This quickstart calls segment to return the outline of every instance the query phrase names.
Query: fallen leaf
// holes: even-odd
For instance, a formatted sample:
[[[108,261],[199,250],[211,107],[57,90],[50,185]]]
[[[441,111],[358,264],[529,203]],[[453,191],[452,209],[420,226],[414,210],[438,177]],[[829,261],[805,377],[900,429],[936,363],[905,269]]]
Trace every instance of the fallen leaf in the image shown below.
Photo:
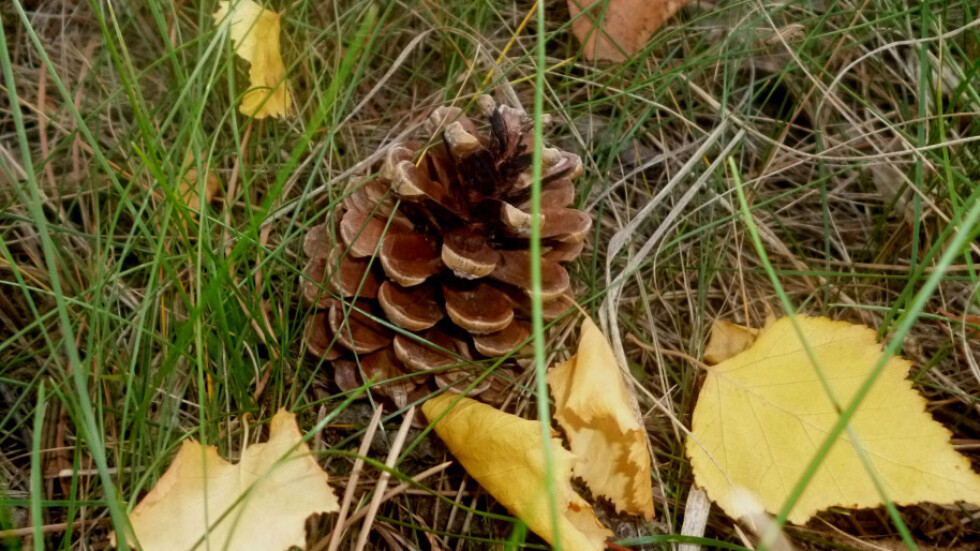
[[[753,345],[741,353],[709,369],[693,415],[692,432],[686,446],[697,482],[728,515],[739,519],[743,514],[733,499],[737,487],[751,492],[770,513],[777,514],[815,453],[839,417],[834,404],[829,399],[790,319],[784,317],[762,331]],[[911,362],[892,356],[849,424],[891,501],[901,506],[925,502],[948,504],[958,501],[980,504],[980,477],[971,470],[969,460],[950,447],[950,432],[925,411],[926,402],[906,378]],[[800,317],[796,320],[839,404],[848,404],[883,354],[873,329],[822,318]],[[788,516],[791,522],[801,524],[827,507],[869,508],[884,504],[847,431],[843,432]]]
[[[503,506],[526,523],[529,528],[550,543],[555,541],[550,497],[546,485],[546,465],[544,459],[544,446],[540,423],[502,412],[493,407],[468,398],[446,393],[430,399],[421,406],[428,421],[436,423],[434,429],[466,471]],[[551,438],[552,473],[555,481],[555,497],[558,508],[558,527],[562,548],[571,551],[602,550],[605,540],[613,534],[599,523],[591,506],[572,489],[569,482],[575,456],[561,447],[558,438]]]
[[[690,0],[567,0],[572,22],[572,30],[574,34],[584,46],[584,55],[587,60],[604,60],[618,62],[625,61],[642,49],[656,30]],[[597,27],[601,22],[601,30]],[[577,18],[584,10],[584,14]]]
[[[592,320],[587,317],[583,322],[577,354],[568,361],[557,365],[548,372],[547,379],[555,400],[555,418],[565,431],[573,454],[577,457],[573,470],[574,474],[583,479],[593,493],[609,498],[618,510],[650,520],[654,515],[650,456],[647,449],[645,432],[632,408],[632,400],[613,352],[606,338]]]
[[[240,106],[240,113],[260,119],[270,116],[284,118],[290,114],[291,99],[285,79],[285,68],[280,51],[281,14],[263,8],[252,0],[236,0],[232,11],[228,0],[219,2],[219,10],[213,15],[216,25],[226,21],[230,26],[230,33],[235,53],[250,64],[250,89],[245,93]]]
[[[715,320],[712,325],[710,338],[704,352],[704,360],[710,364],[716,364],[732,357],[748,348],[756,339],[759,333],[759,329],[751,328],[721,320]]]
[[[199,173],[196,167],[192,165],[193,158],[189,152],[185,159],[184,167],[185,169],[184,175],[178,188],[178,196],[189,209],[193,211],[199,211],[202,204],[200,194],[200,178]],[[211,202],[220,188],[220,182],[217,177],[212,171],[208,171],[205,178],[204,201],[204,205]]]
[[[338,511],[338,502],[328,483],[327,477],[303,442],[294,415],[281,409],[271,420],[269,442],[248,446],[238,463],[233,465],[220,457],[215,446],[204,447],[196,441],[185,440],[170,466],[154,487],[133,510],[129,516],[135,536],[143,551],[187,551],[200,542],[199,549],[247,549],[259,551],[276,551],[305,546],[305,521],[310,515]],[[203,543],[207,532],[209,542]]]
[[[966,331],[970,338],[976,338],[980,333],[980,329],[976,329],[970,326],[980,327],[980,315],[969,314],[961,315],[957,315],[941,308],[938,313],[952,321],[958,322],[958,329],[962,329]]]

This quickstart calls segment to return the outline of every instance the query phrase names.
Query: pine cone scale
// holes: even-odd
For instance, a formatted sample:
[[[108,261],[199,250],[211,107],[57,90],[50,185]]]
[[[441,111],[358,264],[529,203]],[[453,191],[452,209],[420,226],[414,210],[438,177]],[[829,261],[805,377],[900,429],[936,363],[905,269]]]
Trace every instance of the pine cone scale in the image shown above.
[[[336,337],[336,341],[345,348],[358,354],[368,354],[389,346],[392,340],[390,332],[358,310],[367,309],[368,305],[363,302],[355,302],[354,306],[358,309],[349,307],[345,308],[339,301],[335,301],[330,307],[327,319],[329,328]]]
[[[501,331],[484,335],[472,335],[475,348],[481,354],[488,357],[496,357],[503,356],[516,348],[530,336],[530,324],[515,319],[513,322]]]
[[[380,287],[378,295],[379,303],[388,318],[396,325],[409,331],[420,331],[431,328],[445,316],[440,303],[441,297],[437,288],[429,282],[407,289],[389,281],[385,281]]]
[[[547,261],[558,262],[566,262],[574,260],[580,255],[584,248],[584,241],[577,242],[558,242],[547,248],[543,255],[543,259]]]
[[[439,260],[439,244],[429,236],[415,233],[407,233],[391,232],[383,237],[380,258],[383,269],[388,278],[405,287],[411,287],[422,283],[431,276],[440,271]]]
[[[501,260],[490,277],[495,280],[517,287],[529,296],[532,291],[531,266],[531,255],[525,251],[502,251],[500,255]],[[570,290],[570,280],[567,272],[561,264],[543,257],[541,261],[542,297],[543,302],[550,302]]]
[[[485,334],[501,331],[513,321],[514,312],[508,295],[484,281],[474,283],[457,280],[444,283],[442,290],[447,313],[455,324],[473,334]]]
[[[416,372],[425,372],[448,368],[460,363],[454,352],[455,346],[454,340],[436,327],[425,332],[422,337],[427,344],[423,344],[411,338],[401,335],[396,336],[393,343],[393,351],[406,367]]]
[[[555,238],[570,242],[579,242],[584,240],[591,228],[591,218],[583,212],[572,208],[550,208],[541,210],[541,219],[540,230],[542,239]]]
[[[331,288],[334,292],[345,298],[353,297],[371,299],[376,298],[381,281],[375,272],[370,269],[371,263],[370,259],[357,259],[350,256],[345,256],[340,259],[339,264],[330,278]]]
[[[344,214],[340,224],[340,237],[348,248],[348,254],[355,258],[363,258],[373,256],[385,232],[385,226],[384,222],[362,211],[351,209]]]
[[[464,227],[451,230],[445,234],[441,251],[441,258],[446,267],[452,270],[456,276],[465,279],[477,279],[490,275],[497,266],[499,255],[485,240],[485,230],[481,224],[472,224]]]
[[[407,375],[403,365],[390,347],[379,350],[360,359],[360,367],[368,381],[372,379],[382,382],[376,388],[400,407],[404,407],[407,403],[409,394],[418,387],[419,381],[415,378]]]
[[[310,317],[306,325],[304,336],[308,348],[311,353],[328,361],[336,360],[341,357],[341,351],[339,347],[333,346],[333,335],[329,328],[327,318],[328,314],[328,310],[320,310]]]

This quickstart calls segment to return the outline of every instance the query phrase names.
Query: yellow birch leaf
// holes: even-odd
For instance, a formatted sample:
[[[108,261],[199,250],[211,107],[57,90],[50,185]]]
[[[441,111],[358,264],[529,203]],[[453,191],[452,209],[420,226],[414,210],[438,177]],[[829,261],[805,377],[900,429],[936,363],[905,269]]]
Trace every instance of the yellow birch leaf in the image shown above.
[[[732,357],[748,348],[756,339],[760,330],[716,319],[712,325],[710,338],[704,352],[704,360],[710,364],[716,364]]]
[[[583,322],[577,354],[568,361],[557,365],[548,372],[547,379],[555,400],[555,417],[566,433],[572,452],[577,458],[573,468],[574,474],[582,479],[595,494],[609,498],[618,510],[650,520],[654,515],[650,456],[647,449],[645,432],[632,408],[632,400],[613,352],[606,338],[592,320],[587,317]]]
[[[142,551],[187,551],[199,543],[198,549],[248,549],[258,551],[278,551],[305,546],[305,521],[310,515],[338,511],[338,503],[326,476],[304,443],[293,414],[281,409],[271,420],[269,442],[248,446],[237,465],[220,458],[217,448],[186,439],[170,466],[154,487],[128,516]]]
[[[642,49],[656,30],[670,17],[691,0],[568,0],[569,13],[572,18],[572,32],[583,44],[583,54],[586,60],[605,60],[617,62],[625,61]],[[579,16],[583,11],[587,12],[583,15]]]
[[[753,345],[741,353],[709,369],[693,415],[691,436],[686,446],[697,482],[730,517],[743,516],[733,497],[739,487],[753,494],[769,513],[777,514],[839,416],[833,402],[829,399],[790,319],[784,317],[762,331]],[[868,508],[884,504],[855,447],[863,450],[890,500],[901,506],[925,502],[951,504],[960,500],[980,505],[980,477],[971,470],[970,461],[950,446],[950,432],[925,411],[926,402],[906,378],[912,363],[902,358],[891,357],[850,421],[856,443],[845,430],[811,479],[789,516],[791,523],[803,524],[817,512],[829,507]],[[848,323],[800,316],[796,320],[840,406],[848,405],[883,354],[873,329]]]
[[[554,543],[551,502],[546,484],[546,468],[541,426],[538,421],[526,420],[468,398],[446,393],[430,399],[421,406],[429,422],[436,422],[434,429],[466,471],[501,504],[527,524],[529,528],[550,543]],[[605,540],[613,534],[599,523],[591,506],[572,489],[569,483],[574,456],[562,447],[558,438],[551,438],[552,473],[554,477],[558,512],[558,523],[562,549],[573,551],[602,550]]]
[[[213,15],[216,25],[226,21],[230,26],[230,33],[235,53],[250,64],[250,89],[245,93],[240,106],[240,113],[260,119],[270,116],[285,118],[291,112],[291,99],[285,79],[285,68],[280,51],[281,14],[263,8],[252,0],[219,1],[219,10]]]

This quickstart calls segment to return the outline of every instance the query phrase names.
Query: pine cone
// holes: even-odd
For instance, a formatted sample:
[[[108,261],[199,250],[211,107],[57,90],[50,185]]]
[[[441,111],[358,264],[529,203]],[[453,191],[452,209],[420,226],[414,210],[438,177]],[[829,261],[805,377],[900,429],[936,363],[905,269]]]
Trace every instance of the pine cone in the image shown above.
[[[373,387],[400,406],[431,391],[433,384],[461,392],[471,385],[474,361],[510,355],[530,335],[530,264],[531,122],[521,110],[495,104],[487,95],[479,101],[489,122],[489,135],[482,134],[475,123],[454,107],[438,107],[425,126],[433,139],[428,143],[404,143],[390,148],[377,176],[352,189],[326,223],[310,228],[303,246],[309,258],[302,287],[305,302],[315,308],[305,331],[308,351],[332,363],[335,383],[345,391],[361,386],[363,380],[387,381]],[[562,264],[578,257],[591,224],[589,215],[570,207],[574,199],[573,179],[584,172],[579,156],[554,149],[542,150],[542,291],[545,319],[553,319],[571,307],[569,275]],[[507,377],[488,377],[468,392],[492,400],[502,393]]]

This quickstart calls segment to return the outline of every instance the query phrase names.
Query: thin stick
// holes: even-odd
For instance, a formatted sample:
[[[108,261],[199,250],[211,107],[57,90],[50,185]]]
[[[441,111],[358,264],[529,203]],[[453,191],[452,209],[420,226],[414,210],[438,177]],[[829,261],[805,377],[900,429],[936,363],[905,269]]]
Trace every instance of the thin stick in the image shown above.
[[[385,470],[380,475],[371,501],[368,506],[366,518],[355,546],[355,551],[363,551],[374,520],[381,503],[391,475],[389,470]],[[385,464],[388,469],[393,469],[406,439],[415,411],[414,404],[405,414],[402,424],[391,447]]]
[[[473,512],[476,508],[478,497],[479,499],[479,494],[474,494],[470,502],[463,524],[461,528],[456,547],[456,551],[461,551],[466,542],[465,535],[469,530],[473,517]]]
[[[703,370],[710,370],[710,366],[694,357],[682,352],[672,350],[653,347],[643,342],[631,333],[627,333],[626,339],[643,349],[655,353],[659,353],[663,355],[676,357],[684,359],[692,363]]]
[[[450,533],[452,525],[459,510],[455,503],[461,503],[462,496],[464,495],[466,487],[466,480],[464,478],[454,496],[454,504],[450,511],[445,528],[446,533]]]
[[[350,506],[359,476],[363,468],[364,460],[379,424],[384,409],[379,406],[376,410],[370,421],[361,444],[358,450],[358,456],[355,461],[351,475],[348,482],[334,529],[331,533],[327,549],[333,551],[338,549],[344,530],[344,522]],[[315,551],[323,547],[318,545],[313,547]]]
[[[236,158],[225,190],[224,209],[224,226],[222,242],[226,244],[225,252],[226,256],[230,256],[233,246],[230,236],[231,219],[234,197],[237,192],[237,186],[243,163],[247,162],[247,149],[252,128],[252,123],[254,119],[250,119],[243,136],[241,142],[239,154]],[[231,267],[228,273],[232,273]]]
[[[436,474],[443,471],[453,463],[449,461],[430,468],[418,474],[411,478],[414,483],[418,483],[432,475]],[[384,494],[382,501],[386,501],[403,493],[407,493],[414,484],[407,482],[403,482],[398,486]],[[367,515],[367,508],[362,508],[350,517],[345,524],[344,528],[345,530]],[[424,492],[425,495],[432,495],[432,492]],[[448,494],[439,494],[443,496]]]

